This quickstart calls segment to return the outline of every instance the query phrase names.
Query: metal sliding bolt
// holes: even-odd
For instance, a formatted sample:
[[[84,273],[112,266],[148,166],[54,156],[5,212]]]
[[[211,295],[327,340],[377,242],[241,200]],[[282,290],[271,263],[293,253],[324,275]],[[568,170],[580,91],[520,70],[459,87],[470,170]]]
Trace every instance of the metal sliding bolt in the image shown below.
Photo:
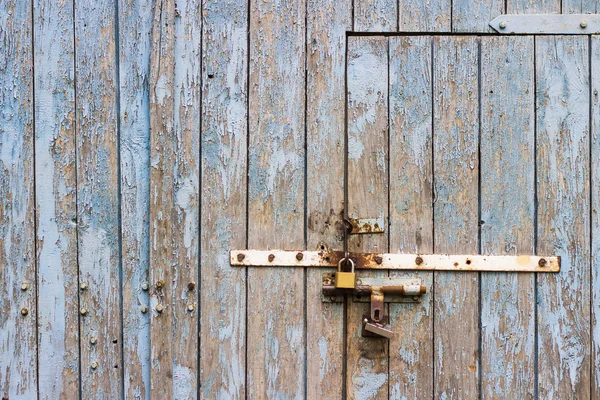
[[[97,338],[95,337],[91,337],[90,340],[90,344],[95,345],[97,342]]]
[[[163,305],[159,303],[159,304],[156,305],[156,308],[155,308],[158,313],[162,313],[164,310],[165,309]]]
[[[193,312],[195,308],[194,304],[188,304],[187,306],[187,310],[191,312],[192,310]]]
[[[21,314],[24,316],[28,315],[29,311],[28,312],[28,308],[24,307],[21,310]]]
[[[580,27],[584,29],[587,27],[587,22],[586,20],[582,20],[580,23]]]
[[[81,284],[80,282],[80,289],[83,290],[87,290],[88,288],[88,284],[86,282],[82,282]]]
[[[507,25],[506,21],[502,21],[499,23],[499,27],[502,29],[505,29]]]
[[[95,361],[91,363],[91,368],[94,370],[98,368],[98,363]]]
[[[28,290],[29,286],[30,285],[26,282],[22,282],[21,285],[21,290],[24,291]]]
[[[145,314],[146,312],[147,314],[148,308],[146,306],[142,306],[141,308],[141,312]]]
[[[83,307],[83,308],[80,309],[80,314],[85,316],[86,315],[88,314],[88,310],[87,309]]]
[[[147,282],[143,282],[145,283],[142,283],[141,287],[143,291],[148,291],[149,289],[149,284]]]

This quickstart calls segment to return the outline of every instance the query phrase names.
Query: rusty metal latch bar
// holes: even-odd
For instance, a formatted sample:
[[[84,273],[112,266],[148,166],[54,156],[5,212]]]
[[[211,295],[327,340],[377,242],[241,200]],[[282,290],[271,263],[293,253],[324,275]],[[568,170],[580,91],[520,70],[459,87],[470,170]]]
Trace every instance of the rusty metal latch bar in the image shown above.
[[[383,216],[378,218],[348,218],[344,220],[348,234],[362,234],[385,233],[385,225]]]
[[[497,32],[501,34],[561,34],[559,35],[572,34],[587,35],[600,33],[600,14],[521,14],[519,15],[500,15],[489,22],[489,26]]]
[[[519,255],[515,256],[505,255],[496,256],[490,255],[404,254],[370,253],[354,253],[350,252],[348,256],[354,262],[356,270],[410,270],[443,271],[524,272],[560,272],[560,257],[552,256]],[[338,264],[345,256],[345,252],[325,249],[318,251],[255,250],[230,250],[230,262],[232,266],[241,267],[306,267],[337,268]]]

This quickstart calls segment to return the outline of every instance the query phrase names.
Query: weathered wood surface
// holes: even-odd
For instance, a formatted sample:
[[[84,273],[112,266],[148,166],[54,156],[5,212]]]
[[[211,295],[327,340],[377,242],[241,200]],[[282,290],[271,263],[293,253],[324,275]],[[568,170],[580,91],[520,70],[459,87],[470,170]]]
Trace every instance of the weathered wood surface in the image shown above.
[[[79,391],[79,356],[78,299],[76,180],[74,43],[73,20],[73,3],[65,1],[37,1],[33,4],[35,79],[35,145],[37,228],[38,312],[38,343],[39,371],[39,397],[43,399],[76,398]]]
[[[305,39],[306,1],[291,1],[286,3],[252,2],[250,9],[249,92],[248,245],[252,248],[279,248],[295,249],[305,247],[305,201]],[[302,269],[284,270],[248,269],[247,333],[247,398],[301,398],[305,396],[306,339],[305,302],[305,274]]]
[[[592,374],[591,378],[591,398],[600,398],[600,217],[600,143],[600,77],[599,73],[600,63],[600,40],[599,36],[592,36],[591,41],[591,64],[590,68],[591,74],[591,103],[592,107],[591,156],[590,164],[591,168],[591,239],[592,271],[590,284],[591,292],[592,315],[591,322],[592,326],[591,361]]]
[[[105,0],[92,3],[76,2],[74,13],[75,17],[76,119],[78,247],[79,282],[88,286],[79,293],[80,317],[80,383],[82,398],[98,397],[119,398],[122,394],[122,319],[120,301],[120,226],[118,170],[119,166],[117,125],[117,78],[115,24],[115,3],[111,0]],[[97,343],[92,343],[92,338],[97,338]]]
[[[504,0],[452,0],[452,32],[491,32],[492,30],[489,26],[489,22],[499,15],[504,13]]]
[[[354,0],[353,5],[353,14],[354,18],[352,30],[366,32],[392,32],[397,30],[398,24],[398,0]]]
[[[410,32],[450,32],[451,28],[451,0],[433,0],[429,1],[415,0],[399,0],[398,21],[398,30]]]
[[[150,392],[150,333],[149,294],[144,288],[148,283],[149,276],[150,156],[149,70],[150,66],[150,36],[152,28],[152,2],[148,0],[139,1],[119,0],[119,53],[120,145],[120,168],[122,265],[123,341],[124,397],[146,399]]]
[[[5,398],[35,398],[37,387],[36,298],[36,274],[34,192],[34,123],[33,92],[32,6],[31,2],[5,0],[0,5],[0,299],[0,397]],[[25,292],[21,288],[23,282],[30,287]],[[23,309],[29,312],[25,315],[21,314]]]
[[[435,37],[434,42],[434,64],[433,68],[434,116],[433,158],[434,164],[434,252],[451,253],[478,253],[478,143],[479,139],[478,62],[478,39],[471,37]],[[471,399],[478,397],[479,331],[478,274],[466,272],[461,274],[437,271],[434,275],[434,363],[435,373],[434,398]]]
[[[338,249],[343,248],[343,225],[341,221],[344,205],[344,191],[343,187],[344,165],[346,32],[352,28],[352,2],[348,0],[334,2],[319,0],[308,0],[307,5],[307,76],[306,87],[307,149],[306,180],[307,250],[313,250],[320,245]],[[308,268],[306,272],[306,314],[307,398],[316,399],[340,398],[345,389],[344,376],[344,305],[340,303],[323,303],[321,299],[322,271]]]
[[[561,14],[561,0],[507,0],[506,7],[506,14],[534,14],[538,13],[547,14]]]
[[[384,37],[363,38],[351,36],[348,40],[347,70],[348,178],[348,214],[350,218],[371,217],[388,217],[388,40]],[[349,398],[366,399],[388,399],[388,341],[383,339],[361,338],[361,331],[363,315],[370,314],[369,304],[354,303],[349,296],[347,307],[347,389]],[[388,234],[354,235],[349,238],[349,251],[366,252],[388,252]],[[363,271],[358,276],[387,277],[387,271]]]
[[[481,194],[481,254],[527,255],[535,253],[535,180],[534,39],[530,37],[486,37],[481,39]],[[481,277],[481,397],[486,399],[509,398],[531,399],[535,397],[535,283],[533,274],[483,273]]]
[[[578,398],[589,398],[591,385],[590,378],[590,276],[590,142],[589,55],[588,50],[589,39],[581,36],[561,37],[536,37],[537,178],[538,218],[538,249],[540,253],[553,252],[562,257],[561,273],[553,276],[544,275],[538,276],[538,350],[539,354],[538,373],[540,398],[571,398],[575,392]]]
[[[201,268],[201,308],[199,385],[201,398],[210,399],[219,396],[223,398],[244,399],[246,391],[246,269],[233,270],[229,264],[229,250],[236,246],[244,248],[246,244],[246,202],[248,81],[247,1],[231,0],[225,2],[205,2],[203,6],[202,79],[202,128],[201,145],[202,149]]]
[[[389,233],[390,237],[390,252],[413,253],[431,253],[433,249],[433,151],[432,142],[433,135],[432,48],[432,37],[417,37],[390,38],[389,58],[390,62],[389,91],[390,139],[389,143],[390,161]],[[420,304],[390,304],[391,328],[396,335],[389,342],[389,397],[396,399],[431,398],[433,391],[433,293],[423,295]],[[390,272],[390,276],[408,276],[421,278],[425,286],[431,290],[433,282],[433,272]]]

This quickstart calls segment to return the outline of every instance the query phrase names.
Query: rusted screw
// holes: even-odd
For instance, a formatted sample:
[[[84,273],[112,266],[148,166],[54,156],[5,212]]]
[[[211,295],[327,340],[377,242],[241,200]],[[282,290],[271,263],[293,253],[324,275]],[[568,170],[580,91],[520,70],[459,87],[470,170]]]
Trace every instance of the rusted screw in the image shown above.
[[[155,308],[158,313],[162,313],[164,311],[164,307],[161,303],[157,304],[156,308]]]
[[[195,308],[194,304],[188,304],[187,306],[187,310],[191,312],[192,310],[193,312]]]
[[[416,265],[420,265],[424,262],[423,261],[422,257],[418,256],[417,256],[415,260]]]
[[[237,260],[240,262],[244,260],[245,256],[244,254],[240,253],[237,256]]]
[[[27,316],[29,312],[28,309],[29,308],[24,307],[21,309],[21,313],[23,316]]]
[[[85,282],[81,282],[80,285],[80,289],[83,290],[87,290],[88,288],[88,284]]]
[[[374,259],[377,265],[378,264],[382,264],[383,260],[381,256],[375,256]]]
[[[194,290],[196,286],[195,282],[189,282],[187,286],[188,290],[192,291],[193,290]]]
[[[91,368],[94,370],[98,368],[98,363],[95,361],[91,363]]]
[[[147,291],[149,290],[149,286],[148,282],[143,282],[145,283],[142,283],[141,287],[143,291]]]
[[[90,340],[90,344],[95,345],[97,342],[97,338],[95,337],[91,337]]]
[[[22,282],[24,283],[21,283],[21,290],[24,291],[28,290],[29,286],[30,285],[26,282]]]
[[[303,259],[303,253],[299,252],[296,254],[296,258],[299,262],[300,261]]]
[[[88,314],[88,310],[84,307],[80,309],[80,314],[85,316],[86,315]]]
[[[162,288],[164,285],[164,281],[162,280],[158,280],[156,283],[156,287],[158,288]]]
[[[145,314],[146,312],[147,314],[148,308],[146,306],[142,306],[141,308],[141,312]]]
[[[538,265],[541,267],[545,267],[547,264],[547,263],[546,259],[543,258],[538,261]]]
[[[269,254],[268,259],[269,262],[272,262],[275,258],[276,257],[272,254]]]

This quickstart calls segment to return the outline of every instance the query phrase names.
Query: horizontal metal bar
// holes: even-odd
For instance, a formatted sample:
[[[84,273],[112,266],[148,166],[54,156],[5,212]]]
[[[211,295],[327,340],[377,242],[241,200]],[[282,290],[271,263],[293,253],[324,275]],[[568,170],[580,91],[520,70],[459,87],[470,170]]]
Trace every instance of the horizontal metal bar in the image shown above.
[[[349,234],[360,234],[381,233],[385,233],[385,225],[383,216],[378,218],[349,218],[346,220],[349,228]]]
[[[356,269],[395,270],[457,271],[525,272],[560,272],[560,257],[554,256],[544,256],[524,255],[512,256],[506,255],[494,256],[490,255],[402,254],[349,253],[349,257],[354,261]],[[275,267],[312,267],[337,268],[338,262],[344,258],[344,252],[328,250],[316,251],[253,250],[231,250],[230,255],[230,262],[232,266]]]
[[[521,14],[519,15],[501,15],[492,20],[489,24],[493,29],[502,34],[598,34],[600,31],[600,14]]]

